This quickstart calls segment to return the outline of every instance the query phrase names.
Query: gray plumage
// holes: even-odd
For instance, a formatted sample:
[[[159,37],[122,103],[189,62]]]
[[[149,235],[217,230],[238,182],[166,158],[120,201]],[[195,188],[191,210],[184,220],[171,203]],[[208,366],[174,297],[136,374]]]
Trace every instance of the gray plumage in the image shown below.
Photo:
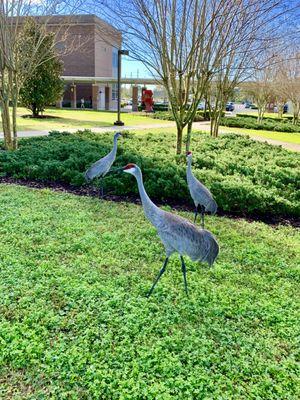
[[[195,217],[195,222],[199,208],[200,206],[202,217],[202,226],[204,227],[204,212],[210,212],[211,214],[215,214],[217,210],[217,204],[212,195],[210,191],[194,176],[191,168],[192,160],[192,153],[188,151],[187,158],[187,173],[186,171],[187,178],[187,182],[190,193],[193,200],[196,208]]]
[[[117,152],[117,141],[121,133],[117,132],[114,136],[114,141],[113,148],[110,153],[94,163],[85,173],[85,177],[87,181],[89,181],[97,177],[103,177],[110,171],[111,167],[115,160]]]
[[[186,292],[187,292],[186,275],[185,266],[183,256],[188,255],[194,261],[201,261],[206,262],[211,266],[218,255],[219,251],[218,243],[212,233],[206,230],[199,229],[193,224],[187,220],[181,217],[165,211],[156,206],[150,199],[145,190],[143,183],[142,174],[140,168],[134,164],[128,164],[123,170],[128,173],[134,175],[137,181],[139,191],[145,215],[157,230],[159,236],[165,248],[166,254],[166,259],[163,267],[157,279],[154,283],[149,293],[151,294],[158,280],[165,270],[169,258],[174,252],[178,252],[181,258]]]

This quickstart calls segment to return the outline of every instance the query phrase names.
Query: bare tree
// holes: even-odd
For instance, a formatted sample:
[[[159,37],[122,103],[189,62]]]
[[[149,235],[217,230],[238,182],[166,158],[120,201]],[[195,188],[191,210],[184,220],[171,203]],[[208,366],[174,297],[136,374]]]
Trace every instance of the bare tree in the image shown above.
[[[288,54],[285,59],[281,59],[277,69],[276,77],[274,83],[275,91],[277,100],[280,105],[282,110],[285,103],[289,100],[291,101],[293,108],[293,123],[295,124],[299,122],[300,106],[300,53],[296,50]]]
[[[68,13],[77,8],[78,2],[62,1],[56,0],[52,1],[42,0],[38,1],[32,0],[3,0],[0,4],[0,104],[5,146],[8,149],[17,149],[17,124],[16,120],[19,95],[20,90],[26,78],[32,74],[37,67],[47,60],[50,55],[52,56],[53,52],[48,50],[43,44],[48,31],[52,29],[51,26],[52,18],[59,12],[67,11]],[[23,28],[29,15],[38,15],[38,23],[42,26],[41,33],[36,38],[36,40],[27,41],[22,35]],[[61,25],[61,29],[56,29],[56,39],[53,43],[54,47],[59,41],[65,41],[67,33],[66,22],[65,19]],[[12,108],[11,113],[9,106],[11,102]]]
[[[142,62],[166,89],[171,108],[177,127],[177,143],[176,148],[177,154],[181,153],[184,127],[188,125],[188,138],[187,143],[189,143],[192,124],[200,101],[213,79],[222,87],[223,92],[219,99],[220,107],[224,104],[228,95],[246,68],[245,62],[251,59],[251,54],[261,46],[262,39],[261,34],[276,28],[274,22],[277,17],[286,11],[282,1],[268,0],[250,0],[246,1],[224,0],[165,0],[147,1],[143,0],[113,1],[107,0],[101,2],[98,10],[102,17],[116,25],[122,32],[126,46],[130,51],[131,57]],[[219,118],[215,118],[216,126],[213,130],[216,137]]]
[[[224,54],[221,54],[219,66],[216,68],[215,75],[209,87],[206,97],[210,112],[211,128],[211,135],[217,138],[220,120],[226,104],[233,92],[235,87],[245,81],[252,80],[248,85],[249,90],[260,105],[258,110],[264,113],[265,103],[274,94],[270,82],[273,78],[275,54],[281,51],[283,46],[282,37],[286,37],[291,31],[289,27],[289,22],[299,10],[299,5],[291,4],[285,8],[283,2],[273,1],[251,1],[247,2],[235,2],[226,21],[230,23],[226,31],[222,25],[219,34],[226,44]],[[254,85],[259,82],[255,90]]]
[[[106,17],[115,21],[119,21],[118,27],[123,32],[126,45],[134,59],[142,61],[145,65],[165,87],[177,128],[177,140],[176,151],[178,155],[182,152],[183,128],[193,120],[199,103],[207,85],[213,75],[215,66],[224,47],[224,43],[220,38],[215,28],[220,18],[231,2],[227,0],[220,1],[214,0],[210,1],[206,0],[172,1],[165,0],[155,1],[132,0],[125,3],[120,1],[104,2],[106,7]]]
[[[280,118],[282,118],[284,110],[284,106],[285,106],[288,100],[288,97],[286,93],[285,87],[285,83],[286,75],[281,72],[277,72],[275,78],[273,82],[273,88],[272,90],[274,94],[274,99],[276,104],[278,116]]]
[[[289,88],[288,88],[289,98],[291,100],[293,107],[293,123],[296,124],[299,122],[300,108],[300,54],[296,54],[294,59],[289,61],[287,71]]]
[[[274,91],[272,70],[271,66],[267,67],[256,69],[252,77],[251,81],[246,83],[244,87],[246,92],[256,104],[258,109],[258,116],[257,120],[260,124],[262,121],[268,105],[274,98]]]

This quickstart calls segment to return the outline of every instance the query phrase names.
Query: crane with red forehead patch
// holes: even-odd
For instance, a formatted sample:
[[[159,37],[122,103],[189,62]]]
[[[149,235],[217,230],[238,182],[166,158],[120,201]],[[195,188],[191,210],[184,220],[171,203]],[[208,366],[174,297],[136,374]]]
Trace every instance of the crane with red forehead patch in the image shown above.
[[[194,175],[191,169],[192,159],[192,152],[188,151],[187,154],[187,179],[188,187],[196,208],[195,213],[194,223],[196,222],[197,216],[200,210],[201,216],[201,225],[204,230],[204,216],[206,212],[210,212],[211,214],[215,214],[217,210],[217,204],[208,188],[203,185]]]
[[[212,233],[204,229],[199,230],[196,226],[189,221],[179,216],[163,210],[156,206],[149,197],[145,189],[143,182],[142,173],[139,167],[134,164],[129,164],[122,168],[123,172],[131,174],[136,178],[144,212],[147,218],[153,225],[156,229],[159,236],[165,248],[166,256],[164,263],[148,294],[149,297],[157,283],[165,271],[170,257],[173,253],[178,252],[180,257],[186,295],[188,291],[186,275],[186,267],[183,256],[188,255],[194,261],[202,261],[207,263],[212,266],[219,252],[219,247],[217,242]]]

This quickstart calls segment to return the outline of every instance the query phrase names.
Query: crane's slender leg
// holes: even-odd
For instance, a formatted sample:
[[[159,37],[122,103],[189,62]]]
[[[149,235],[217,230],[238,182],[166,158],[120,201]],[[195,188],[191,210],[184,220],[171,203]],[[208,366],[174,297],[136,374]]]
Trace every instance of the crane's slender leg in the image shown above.
[[[99,180],[100,185],[99,192],[99,197],[102,198],[103,198],[104,194],[103,185],[103,181],[101,177]]]
[[[186,275],[186,266],[184,261],[183,256],[180,256],[182,265],[182,271],[184,279],[184,283],[186,295],[188,295],[188,289]]]
[[[201,224],[203,230],[204,228],[204,218],[205,212],[205,208],[202,204],[201,209]]]
[[[198,207],[200,206],[196,206],[195,212],[194,223],[195,225],[197,217],[198,213]]]
[[[154,288],[161,277],[165,271],[167,264],[169,260],[169,256],[168,258],[167,256],[164,262],[163,266],[160,271],[151,288],[147,295],[147,297],[151,297],[150,296],[152,293],[154,289]]]

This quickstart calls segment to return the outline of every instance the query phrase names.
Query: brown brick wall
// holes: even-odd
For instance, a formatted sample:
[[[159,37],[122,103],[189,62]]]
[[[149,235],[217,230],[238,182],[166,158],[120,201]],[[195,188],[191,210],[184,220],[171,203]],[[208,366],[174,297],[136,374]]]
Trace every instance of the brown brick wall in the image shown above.
[[[94,25],[79,25],[70,27],[66,35],[66,39],[64,45],[67,49],[65,54],[61,57],[64,65],[64,70],[63,75],[72,76],[94,76],[95,68],[95,59],[94,36]]]

